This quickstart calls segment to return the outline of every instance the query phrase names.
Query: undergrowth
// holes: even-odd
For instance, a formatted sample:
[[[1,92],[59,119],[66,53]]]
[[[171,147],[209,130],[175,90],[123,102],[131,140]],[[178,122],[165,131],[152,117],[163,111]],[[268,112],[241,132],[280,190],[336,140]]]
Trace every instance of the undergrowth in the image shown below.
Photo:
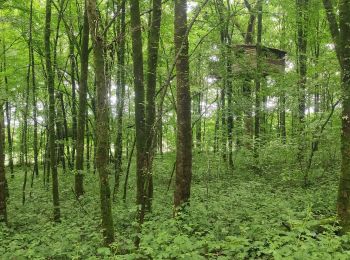
[[[132,169],[129,184],[127,202],[123,203],[120,190],[117,199],[113,204],[113,216],[117,240],[108,248],[103,246],[100,224],[98,176],[88,172],[85,177],[85,195],[79,202],[72,191],[74,178],[72,174],[59,174],[62,223],[52,223],[51,190],[44,187],[41,176],[36,179],[32,191],[28,187],[26,205],[21,204],[23,174],[21,170],[16,170],[15,179],[8,179],[11,192],[8,205],[9,226],[0,225],[0,259],[20,259],[24,258],[37,259],[350,259],[350,236],[339,236],[337,224],[335,220],[335,206],[337,187],[337,176],[333,173],[322,177],[320,181],[314,176],[314,184],[306,188],[299,182],[284,178],[283,174],[269,173],[267,168],[264,174],[258,175],[250,171],[237,168],[231,171],[225,170],[222,161],[203,153],[196,154],[193,167],[193,181],[190,207],[174,220],[172,216],[173,189],[167,190],[175,155],[171,154],[156,159],[154,172],[155,184],[153,212],[148,215],[142,229],[140,249],[136,249],[133,242],[136,236],[134,174]]]

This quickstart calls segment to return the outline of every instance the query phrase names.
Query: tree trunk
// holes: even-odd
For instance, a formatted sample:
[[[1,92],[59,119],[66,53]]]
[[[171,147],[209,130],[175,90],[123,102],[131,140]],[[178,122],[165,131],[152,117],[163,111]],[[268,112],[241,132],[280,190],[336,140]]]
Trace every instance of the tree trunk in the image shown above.
[[[75,70],[76,72],[75,66],[76,68],[75,60],[75,56],[74,49],[75,51],[74,45],[72,41],[71,40],[69,45],[70,52],[71,70],[70,75],[71,73],[71,82],[72,88],[71,90],[72,94],[71,99],[72,97],[72,143],[71,158],[68,158],[69,164],[69,165],[73,167],[75,158],[77,129],[77,122],[76,95],[76,87]],[[69,135],[66,131],[65,136]]]
[[[176,169],[176,174],[174,198],[174,204],[175,208],[179,208],[183,204],[189,202],[190,197],[192,173],[192,141],[191,118],[191,101],[189,79],[188,39],[187,30],[187,0],[175,0],[174,21],[174,33],[175,53],[179,54],[176,63],[176,77],[177,91],[176,95],[177,113],[177,124]]]
[[[299,96],[298,97],[298,131],[300,138],[299,143],[298,160],[301,166],[302,164],[304,158],[305,142],[304,138],[305,136],[304,130],[305,126],[305,120],[306,98],[306,91],[307,69],[307,40],[308,18],[308,0],[297,0],[297,46],[298,60],[298,64],[297,68],[299,76],[298,89]],[[305,179],[304,181],[306,185],[308,181]]]
[[[195,134],[196,138],[196,148],[199,150],[197,151],[201,151],[202,132],[202,109],[201,105],[202,99],[202,94],[200,89],[197,94],[195,96],[194,105],[194,109],[196,117],[196,130]],[[199,85],[200,87],[200,84]]]
[[[255,125],[254,134],[255,132],[254,153],[255,157],[258,158],[259,156],[258,152],[260,141],[261,126],[261,122],[259,121],[263,121],[261,109],[262,109],[261,104],[262,97],[261,96],[261,91],[262,65],[261,57],[262,53],[262,10],[263,6],[262,0],[257,1],[258,9],[258,23],[256,53],[257,65],[256,69],[255,86]],[[257,166],[258,161],[256,161],[256,165],[254,166]]]
[[[32,90],[33,98],[32,96],[33,114],[34,125],[33,134],[33,140],[34,160],[34,165],[33,172],[37,178],[39,175],[39,165],[38,158],[39,154],[38,141],[38,130],[37,109],[37,95],[36,87],[35,66],[35,62],[33,45],[31,43],[31,51],[30,49],[31,55],[31,59],[32,65],[31,63],[32,71]],[[32,14],[32,10],[33,0],[31,0],[31,12]]]
[[[151,19],[151,26],[149,34],[148,43],[148,62],[147,60],[148,68],[147,72],[146,107],[146,141],[147,169],[147,173],[145,186],[146,198],[145,205],[147,210],[151,210],[151,206],[153,195],[153,182],[152,167],[154,154],[155,142],[156,124],[155,120],[156,112],[155,101],[156,93],[157,71],[159,42],[160,36],[161,16],[162,0],[153,0],[152,14]]]
[[[109,158],[108,154],[109,152],[109,117],[108,94],[108,89],[105,74],[104,45],[103,38],[99,24],[100,22],[97,12],[96,0],[87,0],[87,8],[89,23],[93,45],[96,83],[96,119],[95,126],[97,147],[96,158],[96,165],[100,181],[100,197],[103,233],[105,244],[111,244],[114,240],[114,230],[111,205],[111,195],[108,178],[109,172],[108,168]]]
[[[231,40],[228,40],[226,47],[226,85],[227,107],[227,129],[228,151],[228,160],[229,166],[232,170],[233,166],[233,88],[232,77],[233,77],[232,73],[231,50],[230,51],[231,45]],[[230,37],[227,38],[230,39]]]
[[[286,142],[286,95],[284,90],[282,90],[282,93],[279,99],[280,104],[279,109],[280,110],[279,115],[280,133],[281,134],[282,142],[284,145]]]
[[[29,27],[29,38],[28,45],[29,53],[28,57],[29,62],[27,70],[26,82],[25,97],[25,104],[22,135],[23,140],[22,141],[23,148],[24,154],[24,178],[22,188],[22,202],[23,206],[25,204],[26,196],[26,188],[28,173],[28,140],[27,136],[28,132],[28,125],[29,105],[29,95],[31,80],[31,63],[32,65],[31,58],[32,56],[30,51],[31,47],[31,36],[32,32],[31,28],[32,20],[32,15],[30,15]]]
[[[242,90],[243,94],[243,100],[244,104],[243,108],[244,114],[244,126],[246,134],[245,141],[245,145],[249,150],[252,149],[252,143],[251,143],[253,136],[253,132],[252,103],[252,95],[251,76],[247,74],[244,79],[243,88]],[[256,10],[257,6],[252,7],[247,0],[244,0],[245,5],[249,12],[250,16],[248,23],[247,30],[245,38],[245,44],[253,44],[254,40],[254,33],[256,17]]]
[[[338,207],[338,213],[343,230],[344,233],[350,231],[350,0],[341,0],[339,4],[339,26],[340,30],[339,39],[339,47],[342,67],[341,80],[342,78],[343,101],[342,124],[341,149],[342,160],[340,182],[339,187],[337,209]]]
[[[76,168],[75,177],[75,192],[78,197],[84,194],[84,190],[83,186],[84,168],[84,145],[86,118],[87,112],[86,110],[88,81],[88,76],[89,40],[89,29],[88,18],[86,8],[86,2],[85,4],[84,17],[83,30],[81,50],[81,72],[79,90],[79,101],[78,114],[76,146],[76,153],[75,170]]]
[[[118,31],[119,34],[118,37],[120,39],[117,51],[118,73],[117,95],[117,130],[115,158],[115,182],[114,186],[113,199],[119,188],[120,181],[120,177],[122,173],[122,165],[123,143],[123,117],[125,101],[125,51],[126,43],[125,39],[126,27],[126,5],[124,0],[120,7],[121,12],[120,19],[120,27]]]
[[[67,142],[67,130],[66,130],[68,127],[66,123],[67,123],[63,95],[61,92],[57,92],[56,95],[58,104],[58,108],[56,114],[56,130],[57,134],[56,138],[58,141],[57,148],[58,152],[57,157],[57,165],[60,160],[62,166],[63,172],[64,173],[66,173],[66,167],[65,154],[64,147],[65,147],[64,143],[65,139]],[[69,156],[68,159],[68,164],[70,164],[69,161]],[[68,147],[68,141],[67,143],[67,149]]]
[[[145,130],[145,94],[144,85],[143,64],[142,41],[141,25],[139,4],[139,0],[130,0],[130,9],[132,37],[133,64],[134,76],[135,100],[135,115],[136,137],[136,163],[137,185],[137,194],[136,196],[137,204],[141,209],[138,213],[139,223],[143,223],[144,213],[144,197],[145,193],[144,189],[146,169],[146,160],[147,160],[145,152],[146,139]],[[139,240],[135,242],[138,244]]]
[[[49,97],[49,108],[48,125],[49,147],[50,164],[52,177],[52,190],[53,196],[54,216],[54,220],[59,223],[60,219],[60,208],[59,199],[58,178],[56,157],[55,132],[55,97],[54,80],[54,76],[52,68],[51,55],[51,45],[50,41],[51,31],[51,0],[46,0],[46,9],[45,32],[45,39],[44,37],[45,45],[45,57],[46,65],[47,81],[47,85]]]
[[[337,204],[338,217],[339,217],[342,228],[342,232],[346,233],[350,231],[350,0],[340,0],[339,5],[339,25],[338,25],[332,3],[330,0],[323,0],[324,6],[326,11],[330,29],[341,69],[341,78],[343,95],[342,108],[342,124],[341,147],[341,155],[342,159]]]
[[[4,156],[5,158],[4,149],[5,140],[4,125],[4,116],[3,105],[1,102],[0,107],[0,222],[7,222],[6,198],[6,182]]]
[[[10,105],[7,97],[5,104],[6,115],[7,129],[8,152],[9,158],[9,164],[11,176],[11,178],[14,178],[14,172],[13,153],[13,145],[11,131],[11,116]],[[3,39],[3,69],[2,69],[5,74],[4,79],[5,88],[7,95],[8,93],[8,79],[6,73],[7,68],[6,57],[6,51],[5,42]]]

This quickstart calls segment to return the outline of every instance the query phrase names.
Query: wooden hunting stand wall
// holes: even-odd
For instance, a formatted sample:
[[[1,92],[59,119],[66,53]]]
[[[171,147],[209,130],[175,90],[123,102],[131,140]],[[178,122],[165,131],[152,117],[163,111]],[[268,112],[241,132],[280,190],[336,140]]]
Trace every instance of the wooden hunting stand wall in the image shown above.
[[[235,45],[234,48],[235,58],[233,62],[233,70],[235,74],[244,74],[249,73],[247,74],[255,73],[256,67],[257,69],[256,45]],[[285,59],[287,52],[275,48],[271,48],[263,46],[262,49],[262,60],[263,76],[265,76],[277,73],[283,73],[285,70]]]

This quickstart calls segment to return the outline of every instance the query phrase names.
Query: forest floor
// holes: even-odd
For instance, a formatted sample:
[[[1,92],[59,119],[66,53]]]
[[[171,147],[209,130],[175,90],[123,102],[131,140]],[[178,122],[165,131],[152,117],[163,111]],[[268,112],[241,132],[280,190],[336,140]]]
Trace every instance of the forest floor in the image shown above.
[[[167,189],[174,161],[174,155],[170,154],[155,160],[153,213],[149,214],[143,228],[140,247],[137,251],[133,244],[136,232],[134,197],[134,170],[131,168],[127,202],[123,204],[121,191],[113,205],[113,215],[116,232],[116,242],[112,245],[112,249],[103,247],[99,229],[100,217],[98,176],[91,173],[87,174],[85,180],[86,195],[78,202],[72,190],[74,183],[74,175],[59,173],[62,222],[58,224],[52,223],[52,209],[51,192],[44,187],[42,177],[36,178],[30,198],[28,187],[26,204],[22,206],[22,192],[23,172],[17,169],[15,179],[9,179],[10,195],[8,205],[9,227],[0,226],[0,259],[200,259],[350,259],[350,236],[337,236],[337,226],[330,221],[335,218],[335,206],[337,186],[337,176],[328,175],[307,188],[302,187],[301,182],[289,180],[275,174],[258,176],[253,173],[239,169],[229,172],[222,171],[222,162],[215,161],[204,154],[196,155],[194,160],[191,205],[188,211],[177,219],[172,218],[173,191]]]

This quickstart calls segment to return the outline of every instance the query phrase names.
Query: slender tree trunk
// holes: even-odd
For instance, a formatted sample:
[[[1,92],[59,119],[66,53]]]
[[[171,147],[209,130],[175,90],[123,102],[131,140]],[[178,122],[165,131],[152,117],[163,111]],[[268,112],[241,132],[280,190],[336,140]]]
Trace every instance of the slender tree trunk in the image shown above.
[[[299,86],[299,117],[300,131],[302,131],[305,119],[305,101],[306,97],[305,96],[306,86],[307,64],[307,33],[308,13],[307,15],[308,9],[308,0],[297,0],[297,7],[298,13],[297,17],[298,35],[297,39],[298,59]]]
[[[246,134],[245,146],[249,149],[252,149],[252,145],[251,141],[253,137],[253,128],[252,105],[252,94],[251,77],[248,72],[244,79],[242,93],[243,91],[244,109],[244,126]],[[256,18],[256,11],[257,5],[252,7],[247,0],[244,0],[245,5],[248,10],[250,14],[245,40],[245,44],[253,44],[254,40],[254,33]]]
[[[32,95],[33,115],[34,126],[33,133],[33,143],[34,161],[34,165],[33,172],[37,178],[39,175],[39,165],[38,158],[39,154],[38,141],[38,129],[37,108],[37,99],[36,95],[37,95],[36,87],[35,66],[34,50],[32,44],[31,46],[31,56],[32,56],[31,60],[32,64],[31,63],[32,71],[32,91],[33,97]]]
[[[84,190],[83,182],[84,172],[84,149],[85,127],[88,123],[86,119],[87,112],[86,109],[87,100],[88,76],[89,40],[89,26],[87,13],[85,5],[84,17],[83,30],[81,50],[81,72],[79,90],[79,101],[78,114],[76,148],[76,161],[75,170],[76,168],[75,177],[75,192],[78,197],[84,194]]]
[[[4,148],[5,142],[4,118],[3,103],[0,103],[0,222],[4,222],[7,223],[7,219],[6,200],[6,183],[5,168],[5,164],[4,160],[5,154]]]
[[[100,181],[100,198],[103,234],[105,243],[110,245],[114,240],[114,230],[111,205],[111,195],[108,178],[109,172],[108,168],[109,158],[108,154],[109,152],[109,122],[108,89],[105,72],[104,47],[104,43],[102,34],[100,31],[101,29],[99,25],[100,21],[97,12],[96,0],[87,0],[87,8],[89,23],[93,45],[96,83],[96,119],[95,126],[97,147],[96,160],[96,165]]]
[[[91,155],[90,132],[89,123],[89,119],[87,111],[86,112],[86,141],[87,145],[86,152],[86,168],[89,173],[90,170],[90,165]]]
[[[134,151],[136,144],[136,138],[135,138],[132,145],[129,157],[128,158],[128,162],[127,169],[125,177],[123,192],[123,202],[126,203],[127,192],[128,182],[130,170],[131,163]]]
[[[120,177],[122,173],[122,165],[123,143],[123,117],[125,101],[125,50],[126,44],[125,40],[126,26],[126,5],[124,0],[120,7],[121,12],[120,19],[120,28],[118,32],[119,34],[118,38],[120,39],[117,52],[118,72],[117,96],[117,135],[116,140],[115,163],[115,180],[113,196],[114,198],[119,188],[120,181]]]
[[[201,104],[202,100],[202,89],[201,91],[202,85],[201,72],[202,68],[202,64],[201,60],[202,60],[201,54],[199,54],[198,60],[198,64],[196,65],[196,69],[195,73],[196,83],[198,90],[194,93],[193,104],[193,114],[195,118],[195,146],[198,150],[199,153],[201,151],[202,131],[202,108]]]
[[[11,176],[11,178],[14,178],[14,171],[13,152],[13,148],[11,130],[11,124],[10,105],[8,101],[6,101],[5,106],[6,113],[6,117],[7,127],[6,125],[7,130],[7,134],[8,150],[9,161],[9,165]]]
[[[52,178],[52,190],[53,196],[54,216],[54,220],[59,223],[60,219],[60,209],[59,196],[58,177],[56,156],[55,133],[55,98],[54,79],[54,75],[52,67],[51,56],[51,45],[50,41],[51,31],[51,0],[46,0],[46,10],[45,31],[45,35],[44,39],[45,43],[45,57],[46,63],[47,85],[49,97],[49,104],[48,127],[48,133],[49,143],[48,147],[50,159],[50,163]]]
[[[177,135],[176,158],[176,174],[174,198],[174,204],[175,208],[179,208],[183,204],[189,202],[190,197],[192,173],[192,141],[191,118],[191,101],[189,79],[188,39],[187,30],[187,0],[175,0],[174,21],[174,30],[175,54],[179,53],[176,63],[176,74],[177,92],[176,96],[177,110]]]
[[[284,144],[286,143],[286,107],[286,95],[284,91],[282,91],[282,93],[280,97],[280,109],[279,107],[280,113],[279,115],[280,131],[283,145]]]
[[[305,141],[304,139],[305,135],[304,131],[305,125],[306,94],[307,67],[307,41],[308,19],[308,0],[296,0],[297,6],[297,44],[298,62],[298,66],[297,68],[299,76],[298,89],[299,96],[298,97],[298,130],[300,138],[299,143],[298,160],[302,166],[303,165],[305,145]],[[309,180],[305,179],[304,178],[305,186]]]
[[[219,110],[218,108],[216,115],[215,118],[216,118],[215,120],[214,137],[214,153],[218,153],[217,152],[219,148],[219,138],[218,134],[220,121],[220,115]],[[217,90],[216,97],[217,103],[217,107],[219,108],[220,107],[219,96],[219,90]]]
[[[200,90],[196,95],[196,97],[194,103],[195,106],[194,109],[197,119],[198,117],[196,124],[196,146],[200,152],[201,149],[202,133],[202,118],[201,120],[202,114],[202,106],[201,108],[202,94]]]
[[[161,156],[163,156],[163,122],[162,118],[163,112],[163,102],[158,102],[157,111],[157,116],[159,119],[158,124],[157,135],[158,151]],[[162,82],[162,80],[159,80],[159,82]],[[160,95],[164,96],[163,95],[162,92]],[[162,90],[165,91],[165,90],[166,89]]]
[[[130,13],[131,19],[133,62],[135,97],[135,115],[136,137],[136,163],[137,185],[137,191],[136,200],[139,207],[138,218],[139,223],[142,224],[144,216],[144,209],[145,193],[144,189],[145,185],[146,163],[147,158],[145,152],[146,139],[145,130],[145,93],[144,86],[143,63],[142,40],[139,0],[130,0]],[[139,240],[134,243],[138,246]]]
[[[226,47],[226,85],[227,107],[227,129],[228,151],[228,160],[229,166],[232,170],[233,166],[233,86],[232,79],[233,75],[232,74],[231,50],[231,40],[228,40]],[[230,37],[227,38],[230,39]]]
[[[63,95],[61,92],[57,92],[56,95],[58,104],[57,108],[58,107],[56,115],[56,130],[57,134],[56,139],[58,140],[57,149],[58,149],[57,160],[60,161],[63,169],[63,172],[66,173],[66,163],[65,156],[64,143],[65,139],[67,142],[67,138],[66,129],[68,128],[66,124],[67,121],[66,118],[65,108]],[[70,164],[69,161],[70,158],[68,156],[68,164]]]
[[[227,92],[226,88],[227,78],[227,66],[222,70],[224,71],[223,76],[220,100],[221,122],[221,151],[222,157],[226,162],[227,156],[227,125],[226,96]],[[220,35],[221,51],[221,59],[226,62],[227,57],[226,52],[226,42],[228,39],[228,24],[225,19],[224,10],[225,6],[222,0],[216,2],[216,6],[219,18],[221,25]]]
[[[158,56],[160,33],[162,0],[153,0],[152,14],[151,19],[151,26],[149,34],[148,43],[148,65],[147,69],[146,110],[146,143],[147,167],[147,171],[145,187],[146,199],[145,204],[146,210],[150,211],[153,197],[153,180],[152,169],[154,153],[155,144],[156,122],[155,120],[156,112],[155,98],[156,94],[157,70],[158,60]]]
[[[13,152],[13,146],[11,130],[11,116],[10,105],[7,97],[5,104],[5,106],[7,129],[7,135],[8,149],[9,163],[11,178],[14,178],[14,171]],[[5,40],[3,40],[3,53],[2,51],[3,57],[3,63],[2,70],[5,74],[4,78],[5,90],[8,94],[8,79],[6,73],[7,68],[6,55],[6,51]]]
[[[57,131],[58,132],[59,131],[60,136],[56,139],[61,140],[60,145],[60,157],[61,161],[63,166],[64,164],[64,171],[65,169],[65,158],[69,159],[67,160],[69,168],[72,169],[72,166],[70,158],[71,158],[70,153],[70,148],[68,144],[69,143],[68,130],[68,124],[67,115],[66,111],[64,98],[63,93],[56,94],[59,98],[59,109],[57,109],[57,114],[59,114],[59,127]],[[65,156],[65,152],[64,154],[65,148],[64,150],[66,142],[66,146],[67,156]]]
[[[24,178],[22,188],[22,202],[23,206],[25,204],[26,196],[26,188],[28,173],[28,140],[27,136],[28,132],[28,120],[27,120],[29,113],[29,95],[31,80],[30,76],[31,74],[31,58],[32,56],[30,50],[31,41],[30,40],[28,44],[29,54],[29,62],[27,72],[26,80],[25,101],[24,117],[22,137],[22,141],[24,156]],[[32,17],[30,17],[30,27],[29,31],[30,37],[31,39],[31,26],[32,20],[31,22]]]
[[[75,66],[76,68],[75,59],[75,51],[74,44],[71,40],[69,46],[70,51],[71,71],[71,80],[72,90],[71,88],[72,96],[72,143],[71,158],[68,158],[69,162],[70,161],[69,165],[73,167],[74,165],[76,147],[77,129],[77,113],[76,102],[77,104],[76,97],[76,83],[75,70],[76,72]],[[69,135],[66,131],[65,136]]]
[[[227,157],[227,138],[226,131],[227,127],[226,112],[226,84],[227,83],[223,82],[221,91],[220,100],[221,120],[221,155],[224,161],[226,161]]]
[[[254,153],[255,157],[258,158],[259,156],[258,151],[260,142],[261,124],[262,115],[261,108],[262,110],[261,103],[262,98],[261,95],[261,82],[263,66],[261,58],[262,54],[262,14],[263,4],[262,0],[259,0],[257,4],[258,6],[258,23],[256,53],[257,65],[256,69],[255,86],[255,125],[254,134],[255,132]]]

